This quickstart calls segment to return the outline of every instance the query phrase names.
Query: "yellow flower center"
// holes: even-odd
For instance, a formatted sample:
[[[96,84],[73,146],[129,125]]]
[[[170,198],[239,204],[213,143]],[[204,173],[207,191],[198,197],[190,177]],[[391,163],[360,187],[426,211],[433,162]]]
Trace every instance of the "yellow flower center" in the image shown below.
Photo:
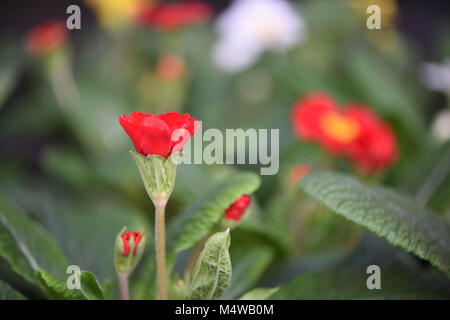
[[[348,143],[352,141],[356,138],[360,131],[359,124],[355,120],[347,118],[345,116],[333,111],[328,111],[321,117],[320,122],[320,127],[324,130],[325,134],[333,138],[339,142],[344,143]]]

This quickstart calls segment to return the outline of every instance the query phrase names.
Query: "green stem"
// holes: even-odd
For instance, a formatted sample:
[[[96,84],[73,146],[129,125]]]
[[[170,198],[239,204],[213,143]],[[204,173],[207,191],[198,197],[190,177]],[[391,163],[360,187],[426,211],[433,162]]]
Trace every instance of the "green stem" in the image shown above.
[[[155,204],[155,218],[156,252],[157,274],[157,293],[158,299],[163,300],[167,300],[168,298],[167,274],[166,259],[165,229],[165,209],[166,203],[161,204]]]
[[[128,278],[128,274],[118,274],[119,279],[120,293],[120,299],[123,300],[129,300]]]

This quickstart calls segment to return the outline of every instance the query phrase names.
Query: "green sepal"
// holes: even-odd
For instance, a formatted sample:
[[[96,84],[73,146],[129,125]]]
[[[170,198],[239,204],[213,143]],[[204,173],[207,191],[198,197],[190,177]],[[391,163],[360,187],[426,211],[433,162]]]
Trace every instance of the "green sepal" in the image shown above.
[[[166,204],[173,190],[176,173],[177,161],[180,153],[175,153],[166,159],[158,155],[149,155],[145,156],[139,153],[132,151],[130,151],[137,165],[146,190],[149,196],[155,205]]]
[[[144,251],[145,245],[146,240],[144,231],[142,231],[142,236],[137,249],[135,257],[133,254],[135,247],[135,241],[134,237],[130,239],[129,243],[130,247],[128,254],[124,257],[124,243],[122,239],[121,240],[121,235],[127,232],[127,228],[123,227],[120,233],[116,236],[115,251],[114,255],[115,257],[115,262],[116,270],[118,274],[126,274],[128,275],[132,272],[139,262],[141,258]]]

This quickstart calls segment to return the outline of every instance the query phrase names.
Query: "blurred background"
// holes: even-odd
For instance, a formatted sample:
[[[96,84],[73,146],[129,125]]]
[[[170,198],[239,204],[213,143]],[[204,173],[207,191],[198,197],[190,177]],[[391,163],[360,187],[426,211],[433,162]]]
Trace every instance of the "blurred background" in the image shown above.
[[[153,228],[153,207],[146,195],[133,160],[128,152],[133,146],[118,122],[120,114],[140,111],[158,114],[172,111],[187,112],[203,123],[203,128],[280,128],[280,172],[273,176],[262,176],[262,184],[252,200],[251,214],[232,235],[233,284],[227,298],[234,298],[258,284],[269,285],[284,283],[301,272],[331,268],[349,258],[354,266],[369,262],[412,265],[420,271],[429,270],[429,265],[393,248],[354,225],[320,207],[294,188],[293,184],[308,170],[332,169],[357,175],[369,182],[383,184],[411,195],[446,219],[450,219],[450,1],[367,0],[263,1],[259,4],[238,5],[236,1],[206,1],[174,9],[163,5],[195,2],[130,0],[42,1],[2,0],[0,6],[0,191],[6,199],[24,210],[54,238],[71,262],[95,273],[101,282],[115,279],[112,257],[113,240],[123,225]],[[349,159],[330,152],[317,143],[303,140],[294,134],[291,111],[300,97],[316,92],[327,93],[340,105],[350,102],[363,103],[393,130],[398,157],[387,165],[370,172],[362,171]],[[258,166],[185,165],[178,168],[176,186],[168,208],[168,222],[223,178],[239,170],[260,171]],[[4,260],[0,260],[1,278],[32,297],[41,297],[39,290],[17,277]],[[151,262],[141,264],[135,280],[135,298],[149,298]],[[81,30],[63,30],[51,24],[67,20],[66,8],[75,3],[81,8]],[[381,7],[381,30],[366,29],[367,8],[372,3]],[[181,273],[189,257],[189,251],[178,258],[175,270]],[[151,261],[152,250],[147,250],[146,257]],[[43,31],[37,28],[50,19]]]

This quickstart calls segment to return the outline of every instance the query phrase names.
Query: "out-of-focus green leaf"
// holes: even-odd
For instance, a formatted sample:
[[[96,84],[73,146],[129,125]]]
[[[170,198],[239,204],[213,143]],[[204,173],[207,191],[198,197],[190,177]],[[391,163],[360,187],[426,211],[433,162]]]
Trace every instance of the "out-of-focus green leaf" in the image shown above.
[[[0,255],[7,260],[13,270],[18,274],[30,282],[35,283],[34,272],[41,268],[44,268],[61,279],[65,273],[68,263],[65,255],[43,228],[37,223],[33,221],[23,212],[15,207],[0,195]]]
[[[80,281],[81,287],[80,289],[84,296],[89,300],[103,300],[105,299],[103,291],[94,274],[91,273],[87,271],[82,271]]]
[[[16,52],[13,48],[7,48],[7,51],[3,46],[0,55],[0,109],[14,88],[17,82],[19,74],[20,69],[20,65],[22,61],[22,56]]]
[[[250,245],[242,246],[237,243],[235,250],[237,251],[235,254],[232,247],[231,254],[233,265],[233,275],[230,288],[226,293],[224,297],[226,299],[233,299],[241,294],[256,284],[260,277],[265,272],[273,257],[273,251],[270,247],[266,247],[248,246]]]
[[[256,288],[252,290],[251,290],[240,297],[239,300],[265,300],[278,291],[280,289],[277,287],[273,288]]]
[[[370,274],[367,274],[365,269],[338,268],[329,270],[308,272],[297,277],[290,283],[282,287],[268,299],[278,300],[323,299],[448,299],[450,295],[449,287],[441,289],[438,285],[432,286],[428,283],[421,280],[417,275],[409,273],[404,270],[385,270],[381,269],[381,289],[368,289],[367,284],[367,280]]]
[[[400,121],[409,134],[417,142],[423,141],[423,135],[425,128],[419,113],[419,109],[416,101],[411,93],[412,89],[408,87],[405,88],[405,82],[386,63],[382,63],[379,58],[362,50],[355,51],[349,59],[349,69],[351,78],[358,91],[362,96],[362,102],[369,104],[373,108],[384,117],[395,118]],[[417,94],[414,90],[412,94]]]
[[[387,188],[376,186],[369,186],[354,178],[345,174],[328,172],[313,172],[301,179],[299,185],[301,190],[334,212],[339,214],[352,221],[365,227],[394,244],[420,257],[429,261],[438,268],[450,276],[450,227],[443,219],[417,204],[409,197]]]
[[[219,222],[227,208],[237,199],[244,194],[251,194],[260,186],[260,180],[259,176],[253,173],[248,172],[236,174],[226,179],[220,183],[203,197],[197,201],[178,218],[169,230],[169,235],[174,239],[170,246],[172,252],[179,252],[193,246],[209,233],[215,225]]]
[[[72,289],[68,289],[66,282],[57,279],[43,269],[36,270],[36,276],[41,283],[46,289],[51,299],[60,300],[83,300],[84,298],[76,288]]]
[[[0,300],[25,300],[25,297],[20,293],[14,289],[8,284],[0,280]]]
[[[194,269],[191,283],[188,289],[188,299],[201,300],[206,300],[217,299],[221,297],[230,284],[232,271],[230,255],[229,256],[230,236],[230,232],[228,228],[227,231],[213,234],[206,242],[199,256]]]

